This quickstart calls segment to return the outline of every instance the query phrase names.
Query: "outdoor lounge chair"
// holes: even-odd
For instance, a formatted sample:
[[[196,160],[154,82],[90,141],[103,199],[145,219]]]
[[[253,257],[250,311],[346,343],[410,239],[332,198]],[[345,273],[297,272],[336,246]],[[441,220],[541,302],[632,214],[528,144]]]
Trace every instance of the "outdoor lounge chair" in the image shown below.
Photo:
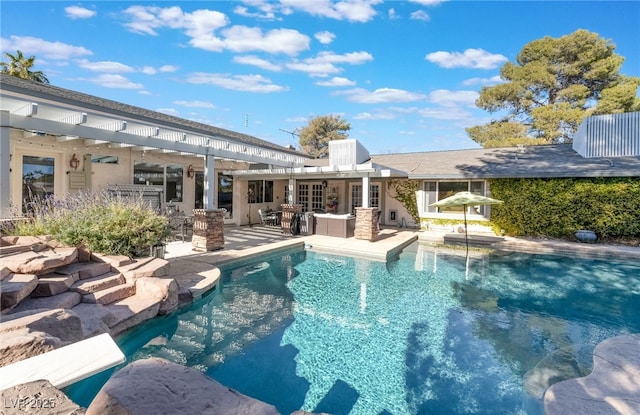
[[[269,226],[274,226],[278,225],[278,217],[276,213],[266,212],[262,209],[258,210],[260,216],[261,224]]]

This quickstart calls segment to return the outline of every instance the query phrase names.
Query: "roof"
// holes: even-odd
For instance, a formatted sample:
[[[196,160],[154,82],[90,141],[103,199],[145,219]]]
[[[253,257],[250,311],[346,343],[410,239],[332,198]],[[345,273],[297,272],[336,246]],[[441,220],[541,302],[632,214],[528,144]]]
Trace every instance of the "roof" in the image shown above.
[[[23,109],[32,102],[38,105],[37,112],[35,116],[30,113],[25,115],[34,119],[45,119],[51,121],[59,121],[71,116],[73,110],[91,113],[90,118],[98,119],[102,122],[121,120],[127,123],[126,130],[117,130],[133,135],[136,128],[151,127],[171,131],[179,137],[190,137],[181,141],[190,141],[192,136],[196,138],[207,137],[221,142],[234,143],[274,151],[281,155],[285,154],[293,161],[300,161],[309,157],[303,153],[248,135],[181,118],[102,98],[50,85],[27,80],[4,74],[0,74],[0,91],[2,95],[2,109],[19,115]],[[263,159],[269,159],[263,155]]]
[[[566,177],[640,177],[640,156],[631,156],[602,158],[584,158],[574,151],[569,143],[557,145],[497,148],[487,148],[447,151],[407,153],[372,155],[371,161],[380,165],[407,172],[409,178],[422,179],[443,179],[476,178],[480,179],[497,178],[543,178]]]

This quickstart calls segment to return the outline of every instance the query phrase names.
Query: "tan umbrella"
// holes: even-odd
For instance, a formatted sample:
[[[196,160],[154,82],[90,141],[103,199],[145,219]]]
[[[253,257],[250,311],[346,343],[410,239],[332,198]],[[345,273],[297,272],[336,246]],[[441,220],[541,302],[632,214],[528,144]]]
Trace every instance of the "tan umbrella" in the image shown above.
[[[468,206],[489,205],[499,204],[503,203],[502,201],[479,195],[468,192],[459,192],[451,196],[446,198],[432,204],[429,206],[440,207],[462,206],[464,214],[465,240],[467,255],[468,253],[468,240],[466,211]]]

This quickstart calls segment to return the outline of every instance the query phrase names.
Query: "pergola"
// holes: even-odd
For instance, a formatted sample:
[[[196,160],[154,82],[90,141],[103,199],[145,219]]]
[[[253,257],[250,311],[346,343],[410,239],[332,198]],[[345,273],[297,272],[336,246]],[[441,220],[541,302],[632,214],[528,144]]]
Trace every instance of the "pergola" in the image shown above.
[[[25,138],[36,138],[41,135],[54,136],[57,142],[80,140],[85,147],[107,144],[112,147],[124,147],[151,152],[171,153],[196,157],[205,157],[205,208],[214,208],[215,179],[214,172],[214,159],[225,159],[285,168],[290,168],[301,165],[309,158],[297,152],[251,136],[109,100],[61,88],[0,74],[0,218],[9,213],[10,187],[10,138],[12,130],[20,130]]]

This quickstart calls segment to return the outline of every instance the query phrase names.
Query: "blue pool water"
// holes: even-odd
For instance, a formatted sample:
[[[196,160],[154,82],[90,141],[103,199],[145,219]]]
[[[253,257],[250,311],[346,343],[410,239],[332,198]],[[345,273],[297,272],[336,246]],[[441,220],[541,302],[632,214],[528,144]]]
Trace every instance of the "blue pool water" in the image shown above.
[[[466,268],[465,258],[459,253],[415,244],[406,248],[398,258],[386,263],[308,252],[289,252],[225,270],[218,289],[190,308],[167,317],[154,319],[118,340],[129,361],[156,356],[199,369],[216,380],[247,395],[275,405],[284,415],[298,409],[337,414],[542,414],[541,397],[547,382],[542,374],[554,371],[554,381],[569,376],[581,376],[591,371],[593,346],[608,337],[640,331],[640,263],[519,254],[474,254]],[[85,407],[111,373],[107,372],[68,388],[70,397]]]

